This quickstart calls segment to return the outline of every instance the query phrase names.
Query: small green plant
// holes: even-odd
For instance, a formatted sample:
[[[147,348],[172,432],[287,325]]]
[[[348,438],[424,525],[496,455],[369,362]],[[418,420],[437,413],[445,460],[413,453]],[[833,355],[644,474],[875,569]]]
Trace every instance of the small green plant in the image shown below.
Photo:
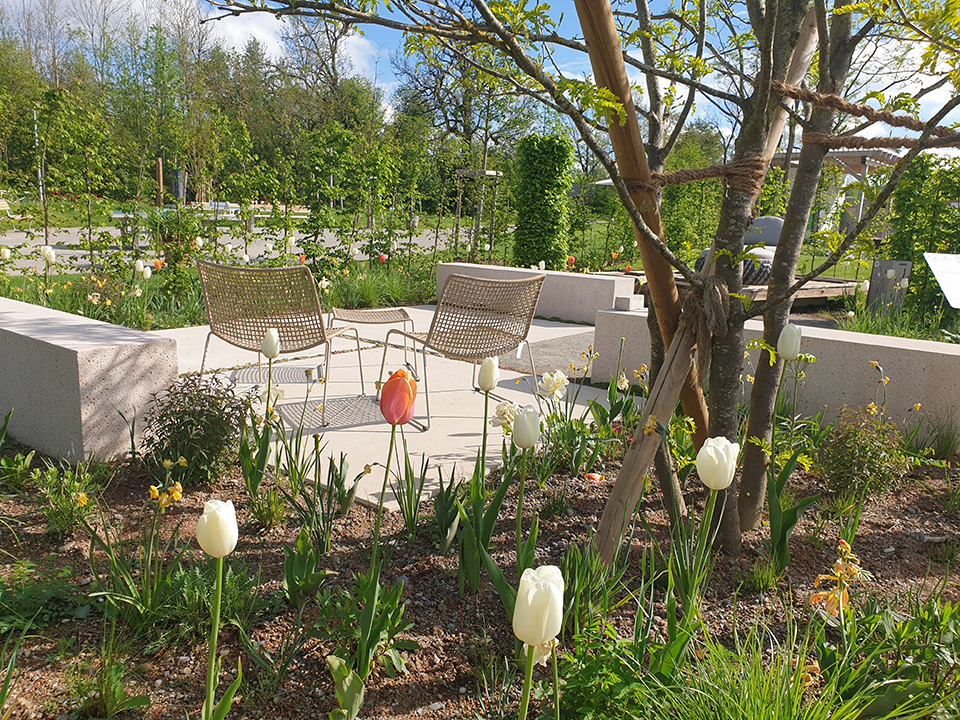
[[[419,476],[414,469],[409,454],[405,437],[403,435],[403,457],[402,476],[399,472],[393,486],[393,490],[399,504],[407,533],[408,540],[412,543],[415,539],[419,517],[419,510],[428,468],[428,460],[425,454],[422,458]]]
[[[0,579],[0,635],[17,630],[23,632],[35,627],[44,627],[64,619],[80,619],[88,616],[91,606],[79,600],[76,594],[76,586],[67,580],[73,574],[70,568],[39,567],[33,563],[25,560],[19,560],[14,563],[6,581]]]
[[[109,635],[105,637],[96,671],[92,669],[92,665],[89,661],[76,665],[72,665],[68,671],[68,682],[73,685],[74,693],[81,699],[80,716],[84,718],[104,718],[108,720],[126,712],[149,707],[151,703],[149,696],[145,695],[130,696],[125,687],[126,668],[123,661],[117,658],[115,642],[116,624],[114,620],[110,625]]]
[[[776,475],[772,462],[768,471],[767,484],[767,494],[770,524],[770,560],[776,573],[784,573],[790,561],[789,539],[803,512],[817,500],[817,496],[809,496],[798,501],[786,500],[786,485],[796,467],[801,451],[797,449]]]
[[[67,535],[86,523],[93,509],[90,498],[99,492],[99,487],[82,465],[75,470],[68,468],[59,471],[51,466],[45,471],[35,470],[31,476],[31,482],[39,488],[45,500],[43,511],[48,531],[60,535]]]
[[[316,636],[334,645],[336,656],[344,658],[347,666],[355,671],[361,680],[365,680],[373,670],[375,663],[381,664],[390,677],[405,671],[406,662],[400,651],[418,649],[417,643],[411,640],[401,640],[396,636],[412,627],[411,623],[403,619],[405,605],[401,601],[403,586],[399,583],[385,590],[379,580],[379,567],[372,572],[357,574],[350,589],[337,592],[325,591],[317,596],[320,611],[315,629]]]
[[[932,448],[934,458],[942,460],[950,460],[955,457],[960,450],[960,425],[956,420],[953,413],[944,413],[943,415],[924,416],[926,426],[923,432],[923,446]],[[913,407],[918,408],[919,404]]]
[[[319,560],[322,553],[314,546],[309,529],[302,527],[294,544],[284,544],[283,589],[288,601],[296,610],[301,611],[309,598],[316,592],[330,572],[318,569]]]
[[[284,519],[286,504],[282,493],[275,487],[264,492],[261,488],[267,472],[267,463],[269,458],[272,432],[272,424],[268,422],[259,423],[257,414],[250,408],[250,427],[241,431],[239,445],[238,457],[248,494],[251,514],[256,522],[268,529],[279,525]]]
[[[547,490],[544,494],[544,498],[538,514],[540,519],[546,520],[564,514],[570,507],[570,502],[567,494],[568,490],[565,483],[558,488],[551,490]]]
[[[451,472],[449,482],[444,486],[442,469],[438,468],[439,482],[439,490],[434,499],[434,521],[438,536],[438,544],[441,555],[445,555],[452,546],[460,523],[460,515],[457,506],[457,500],[460,493],[461,484],[455,481],[455,465]]]
[[[214,563],[200,565],[182,566],[172,573],[170,580],[171,596],[163,613],[165,629],[162,633],[166,641],[187,642],[202,641],[209,632],[208,619],[211,615],[216,569]],[[220,627],[228,623],[236,625],[248,631],[253,618],[262,610],[263,602],[255,591],[260,583],[260,572],[251,572],[246,567],[229,564],[224,572],[221,604]]]
[[[776,589],[782,575],[778,570],[773,561],[767,557],[758,557],[751,566],[748,572],[744,582],[747,587],[753,590],[762,591],[771,591]]]
[[[618,596],[624,588],[623,580],[627,567],[624,562],[615,562],[612,568],[608,568],[602,561],[592,537],[582,549],[576,544],[569,545],[564,553],[560,566],[564,579],[564,603],[563,637],[576,637],[585,633],[597,631],[607,620],[609,613],[625,603],[628,595]]]
[[[311,625],[303,622],[302,612],[298,612],[293,627],[283,634],[279,649],[270,654],[261,644],[253,642],[248,632],[242,626],[236,626],[245,652],[257,668],[258,672],[253,678],[248,676],[244,677],[245,690],[244,695],[255,704],[266,701],[275,696],[277,688],[285,681],[289,668],[311,636],[313,629]]]
[[[181,483],[185,487],[215,481],[234,458],[246,412],[246,401],[235,393],[234,386],[214,375],[204,378],[190,377],[177,380],[168,389],[155,394],[155,407],[148,417],[146,446],[156,468],[160,468],[164,460],[173,459],[172,479]]]
[[[817,465],[826,478],[829,489],[834,493],[851,492],[856,495],[864,493],[879,493],[903,477],[909,468],[909,462],[903,450],[901,438],[895,427],[887,421],[877,407],[871,403],[867,408],[855,410],[845,409],[818,449]]]
[[[302,526],[308,530],[314,549],[321,554],[330,551],[333,525],[338,509],[334,501],[333,493],[325,489],[319,482],[319,470],[321,466],[319,436],[314,438],[314,464],[317,469],[312,483],[307,483],[297,492],[282,490],[287,501],[298,517]],[[339,465],[331,455],[328,461],[328,489],[334,477],[345,474],[348,469],[345,455],[341,453]]]

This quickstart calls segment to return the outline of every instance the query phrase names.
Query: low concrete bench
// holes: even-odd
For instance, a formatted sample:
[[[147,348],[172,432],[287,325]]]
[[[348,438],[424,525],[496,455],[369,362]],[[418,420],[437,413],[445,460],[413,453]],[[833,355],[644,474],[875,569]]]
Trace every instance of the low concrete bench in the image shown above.
[[[130,451],[130,428],[118,411],[131,421],[135,416],[137,436],[143,433],[144,419],[154,394],[177,379],[179,370],[176,340],[0,297],[0,416],[15,408],[8,432],[16,440],[51,456],[76,461],[93,457],[104,461]]]
[[[635,278],[629,276],[546,271],[468,263],[440,263],[438,267],[438,294],[450,273],[490,279],[517,279],[531,277],[542,273],[546,275],[536,310],[536,316],[571,322],[594,324],[596,312],[614,307],[616,298],[633,295]]]
[[[798,400],[798,412],[811,416],[825,408],[825,420],[833,422],[843,407],[857,408],[881,403],[884,395],[880,383],[884,375],[891,379],[886,386],[887,414],[902,428],[911,429],[919,417],[912,407],[919,402],[922,406],[922,415],[928,418],[960,418],[960,345],[851,332],[802,325],[801,352],[815,356],[816,362],[806,367]],[[599,356],[592,364],[592,379],[597,382],[609,380],[615,373],[621,338],[624,338],[623,367],[630,382],[635,383],[632,373],[638,366],[650,363],[650,346],[646,310],[623,312],[609,310],[597,313],[594,345]],[[760,350],[752,350],[743,367],[745,394],[747,400],[752,387],[747,376],[753,376],[759,359]],[[762,338],[762,319],[751,319],[745,325],[745,342]],[[883,369],[883,376],[869,364],[875,360]],[[792,392],[792,383],[784,382],[785,391]]]

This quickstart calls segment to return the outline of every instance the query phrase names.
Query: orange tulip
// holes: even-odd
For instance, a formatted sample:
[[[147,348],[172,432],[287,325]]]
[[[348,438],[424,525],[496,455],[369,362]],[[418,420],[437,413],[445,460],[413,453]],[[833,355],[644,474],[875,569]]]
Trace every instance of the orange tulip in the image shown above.
[[[153,262],[154,268],[158,271],[163,268],[164,264],[164,260],[160,259],[154,259]]]
[[[393,373],[383,386],[381,390],[380,408],[383,416],[390,425],[402,425],[408,423],[413,415],[417,389],[416,382],[401,369]]]

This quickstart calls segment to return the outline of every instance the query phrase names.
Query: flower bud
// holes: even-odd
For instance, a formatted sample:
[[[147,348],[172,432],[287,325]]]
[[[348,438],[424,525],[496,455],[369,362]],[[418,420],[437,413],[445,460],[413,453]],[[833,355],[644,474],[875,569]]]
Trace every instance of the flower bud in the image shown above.
[[[531,448],[538,442],[540,435],[540,418],[536,408],[531,405],[527,405],[517,413],[514,421],[513,432],[513,441],[516,446],[525,449]]]
[[[520,580],[512,621],[513,630],[517,638],[526,645],[536,647],[552,641],[560,633],[563,617],[563,603],[564,581],[559,567],[548,565],[535,568],[525,568]]]
[[[702,482],[712,490],[723,490],[730,486],[735,472],[739,451],[739,444],[731,442],[724,437],[707,438],[696,457],[696,465],[698,474]]]
[[[794,360],[800,355],[800,349],[802,332],[801,327],[787,323],[783,328],[780,334],[777,345],[777,352],[784,360],[789,361]]]
[[[232,501],[209,500],[205,503],[203,514],[198,523],[196,533],[197,541],[205,553],[215,558],[222,558],[233,552],[238,541],[238,526],[234,507]]]
[[[485,392],[490,392],[496,388],[500,378],[500,374],[497,357],[488,357],[482,362],[478,378],[478,384],[481,390]]]
[[[266,332],[262,340],[261,348],[261,352],[267,359],[274,359],[278,357],[280,353],[280,339],[278,330],[275,328],[269,328]]]

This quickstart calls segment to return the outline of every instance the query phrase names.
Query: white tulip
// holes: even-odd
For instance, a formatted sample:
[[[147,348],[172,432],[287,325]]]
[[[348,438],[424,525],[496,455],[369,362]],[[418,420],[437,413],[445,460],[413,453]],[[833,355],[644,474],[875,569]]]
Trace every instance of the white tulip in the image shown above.
[[[198,250],[202,249],[203,245],[203,240],[200,236],[196,237],[193,244],[195,249]]]
[[[864,280],[860,285],[860,290],[865,294],[869,293],[870,284],[869,280]]]
[[[135,261],[134,268],[135,274],[142,275],[144,269],[144,265],[143,260],[139,259]]]
[[[198,523],[196,533],[197,540],[201,548],[211,557],[220,558],[227,556],[235,549],[239,534],[235,511],[232,501],[209,500],[205,503],[203,514]]]
[[[696,457],[696,465],[698,474],[702,482],[712,490],[723,490],[730,486],[735,472],[740,446],[736,443],[732,443],[724,437],[707,438]]]
[[[907,277],[905,277],[901,279],[900,284],[900,288],[903,290],[907,290],[909,286],[909,281]]]
[[[800,350],[802,331],[799,326],[793,325],[788,322],[781,331],[777,345],[777,352],[783,359],[789,361],[794,360],[800,355]]]
[[[482,362],[478,378],[478,384],[481,390],[485,392],[490,392],[496,388],[500,378],[500,374],[497,357],[488,357]]]
[[[242,255],[240,259],[242,264],[248,264],[250,259],[248,253],[247,255],[246,253]]]
[[[544,271],[545,269],[545,261],[541,260],[538,265],[538,267],[540,271]]]
[[[0,260],[5,260],[3,261],[9,260],[11,256],[11,252],[9,248],[5,247],[0,248]]]
[[[145,266],[142,271],[142,276],[145,281],[150,279],[152,276],[152,270],[149,266]]]
[[[484,250],[485,252],[489,252],[490,250],[490,245],[489,243],[485,243],[484,246]]]
[[[520,580],[512,621],[513,630],[517,638],[526,645],[536,649],[552,644],[562,628],[564,583],[562,572],[557,566],[547,565],[535,569],[531,568],[525,569]],[[545,662],[546,652],[537,653],[537,661]]]
[[[274,246],[275,246],[273,241],[268,241],[264,243],[265,252],[269,254],[273,252],[274,250]]]
[[[278,357],[280,353],[280,339],[278,330],[275,328],[269,328],[266,332],[262,340],[261,349],[262,354],[269,359],[274,359]]]
[[[233,251],[233,245],[230,243],[228,243],[224,245],[224,250],[226,254],[231,254]]]
[[[538,441],[540,437],[540,418],[536,408],[532,405],[528,405],[521,409],[515,416],[513,430],[513,443],[518,447],[525,449],[532,448]]]
[[[891,280],[895,279],[896,275],[896,271],[895,270],[891,268],[886,271],[886,279]]]

